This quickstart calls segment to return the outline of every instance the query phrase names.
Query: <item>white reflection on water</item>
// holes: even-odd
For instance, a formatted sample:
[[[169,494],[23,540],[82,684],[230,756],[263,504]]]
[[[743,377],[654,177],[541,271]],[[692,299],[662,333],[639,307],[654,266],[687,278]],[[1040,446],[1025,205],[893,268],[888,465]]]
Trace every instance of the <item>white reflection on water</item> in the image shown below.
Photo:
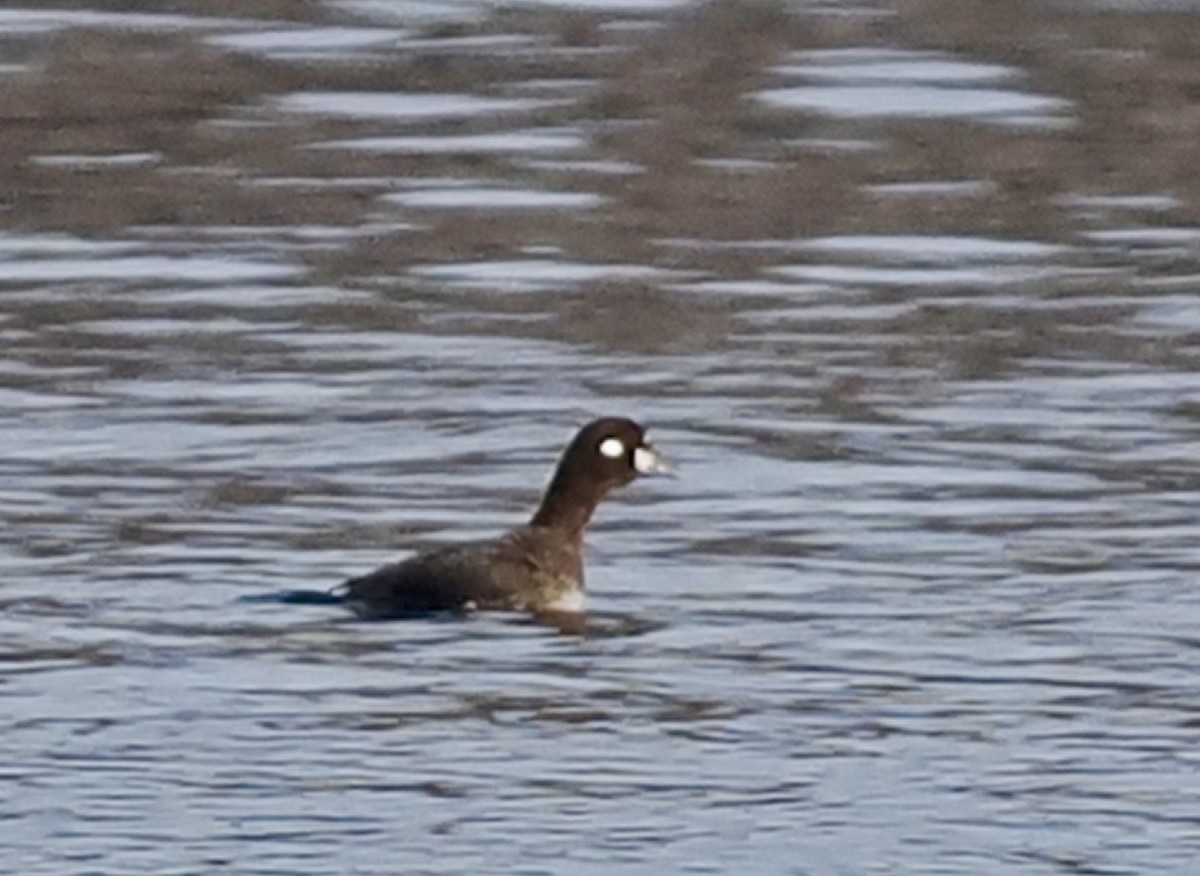
[[[0,32],[12,35],[36,35],[74,28],[108,28],[122,30],[158,32],[201,30],[242,26],[236,19],[223,19],[200,16],[61,9],[12,8],[0,10]]]
[[[352,27],[297,27],[292,29],[266,30],[259,29],[243,33],[224,34],[207,38],[208,43],[219,48],[262,55],[279,60],[317,60],[329,58],[345,58],[362,49],[395,47],[408,35],[407,31],[399,29]]]
[[[1070,103],[1062,98],[1037,95],[995,86],[1018,77],[1016,69],[966,61],[947,56],[891,49],[853,49],[797,53],[791,63],[772,68],[778,78],[804,81],[803,85],[766,89],[758,93],[758,98],[770,105],[786,109],[827,114],[847,118],[954,118],[1013,125],[1066,124]]]
[[[510,210],[572,210],[597,208],[607,200],[596,194],[584,192],[569,192],[506,188],[494,186],[453,186],[444,188],[428,188],[383,196],[383,201],[411,208],[422,209],[501,211]]]
[[[442,119],[453,119],[527,112],[555,105],[555,101],[484,97],[465,94],[371,92],[303,92],[271,98],[270,104],[282,112],[324,115],[354,119],[386,120],[396,122],[419,123]]]
[[[587,139],[580,130],[569,128],[546,128],[479,134],[449,135],[430,135],[367,137],[312,143],[312,149],[343,149],[376,153],[449,155],[468,154],[530,154],[567,152],[583,149],[587,144]]]

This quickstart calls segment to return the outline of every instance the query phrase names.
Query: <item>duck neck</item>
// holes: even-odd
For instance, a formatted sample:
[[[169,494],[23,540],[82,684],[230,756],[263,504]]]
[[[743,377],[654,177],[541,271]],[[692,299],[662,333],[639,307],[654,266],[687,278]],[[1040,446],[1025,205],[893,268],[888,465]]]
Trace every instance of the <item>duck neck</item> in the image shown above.
[[[553,528],[568,533],[577,538],[581,537],[604,494],[605,490],[603,486],[592,483],[585,484],[568,478],[561,468],[555,475],[531,521],[531,525]]]

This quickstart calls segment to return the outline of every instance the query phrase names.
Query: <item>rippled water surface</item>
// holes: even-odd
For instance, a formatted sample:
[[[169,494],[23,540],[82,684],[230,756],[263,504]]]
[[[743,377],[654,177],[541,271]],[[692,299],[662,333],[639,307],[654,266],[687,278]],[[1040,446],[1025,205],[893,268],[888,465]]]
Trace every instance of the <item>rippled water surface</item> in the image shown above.
[[[1193,874],[1200,855],[1200,495],[1200,167],[1196,97],[1200,12],[1193,4],[980,4],[953,0],[694,4],[658,1],[249,3],[172,3],[151,15],[104,3],[0,8],[0,438],[0,871],[24,874],[383,873]],[[563,632],[511,615],[364,624],[334,606],[278,605],[271,593],[328,586],[412,550],[493,533],[527,516],[559,451],[580,421],[610,412],[644,419],[680,477],[637,483],[601,508],[590,537],[588,626]]]

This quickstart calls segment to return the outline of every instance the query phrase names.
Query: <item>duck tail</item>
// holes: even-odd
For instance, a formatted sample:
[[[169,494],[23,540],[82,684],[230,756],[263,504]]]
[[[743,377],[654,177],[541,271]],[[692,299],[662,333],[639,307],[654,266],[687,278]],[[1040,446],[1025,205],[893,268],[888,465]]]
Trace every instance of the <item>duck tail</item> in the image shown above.
[[[331,590],[318,590],[298,589],[281,591],[265,594],[250,595],[241,597],[239,601],[248,602],[299,605],[340,605],[346,601],[346,594],[343,588],[340,586]]]

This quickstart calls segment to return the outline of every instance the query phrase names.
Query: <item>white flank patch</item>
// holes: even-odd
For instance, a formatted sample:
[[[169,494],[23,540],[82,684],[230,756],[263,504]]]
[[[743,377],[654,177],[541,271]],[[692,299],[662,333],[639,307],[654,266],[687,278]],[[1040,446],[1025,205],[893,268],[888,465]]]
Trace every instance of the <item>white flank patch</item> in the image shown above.
[[[551,602],[545,605],[544,610],[558,612],[581,613],[584,609],[585,598],[582,590],[573,588],[567,591]]]

